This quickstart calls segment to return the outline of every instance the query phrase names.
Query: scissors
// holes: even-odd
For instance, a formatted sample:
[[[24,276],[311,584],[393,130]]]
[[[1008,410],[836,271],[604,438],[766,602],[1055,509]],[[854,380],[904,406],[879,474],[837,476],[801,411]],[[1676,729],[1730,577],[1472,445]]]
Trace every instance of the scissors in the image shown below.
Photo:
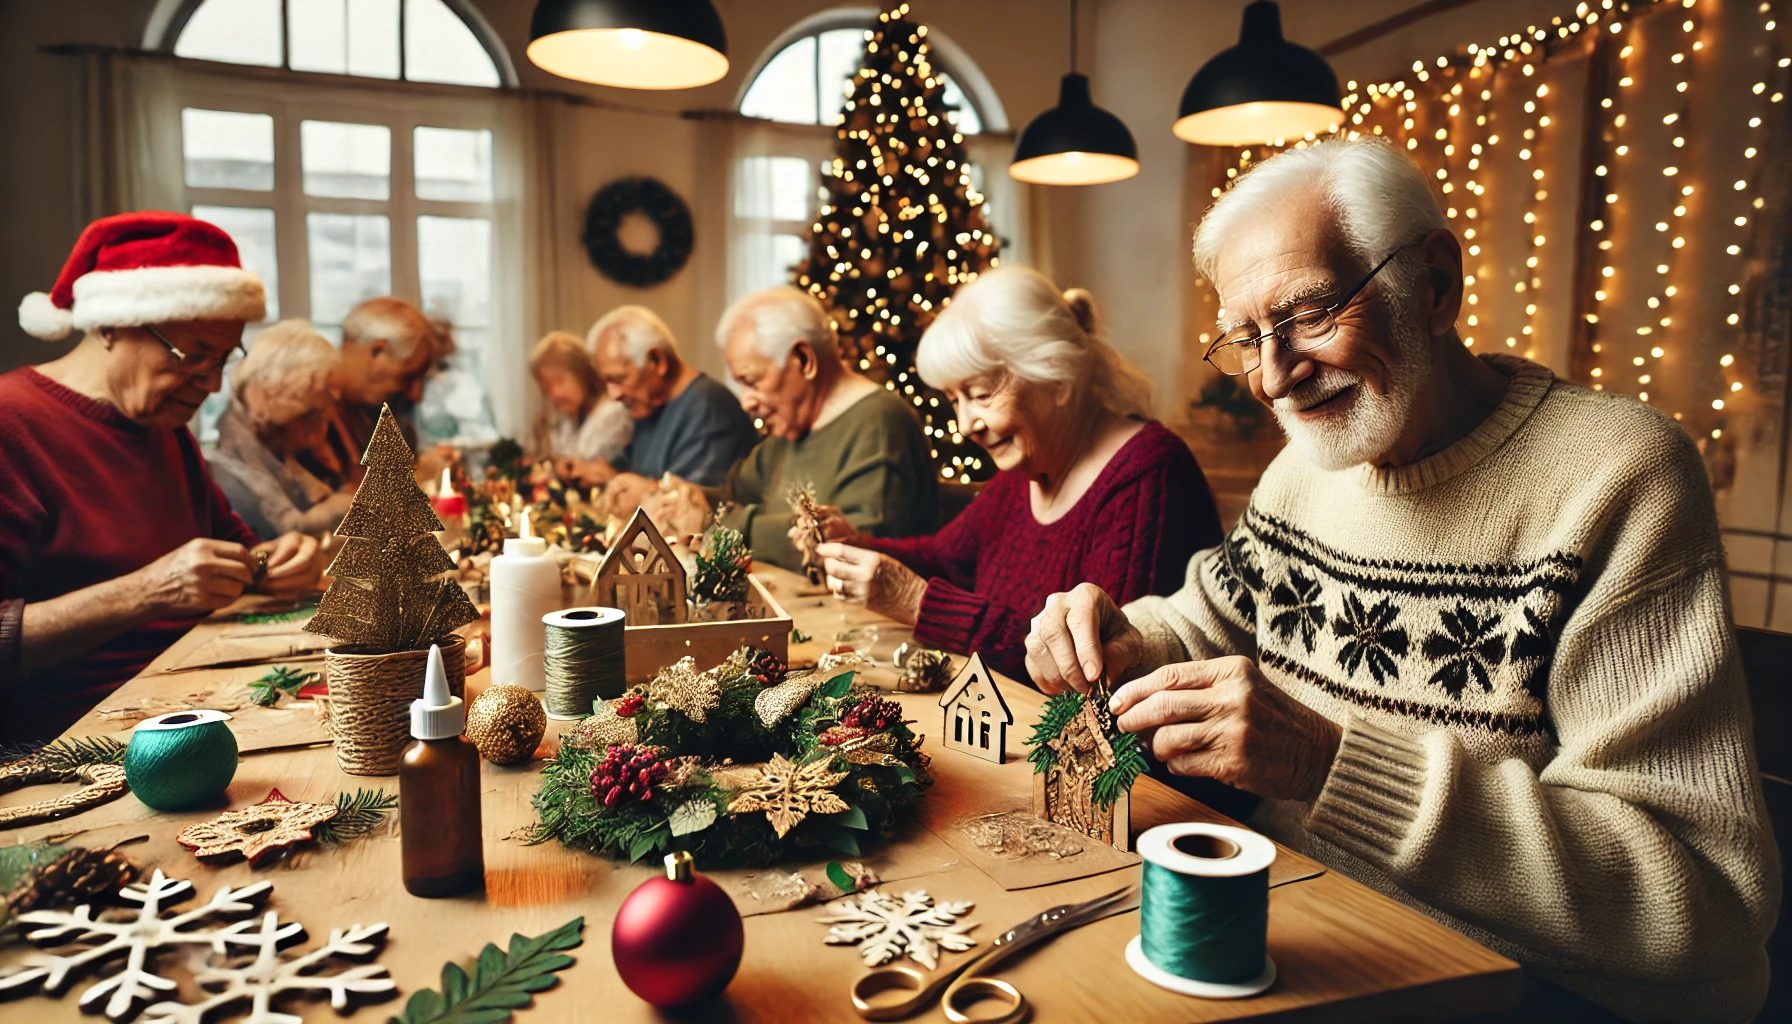
[[[921,1013],[939,997],[945,1016],[955,1024],[1015,1024],[1025,1018],[1030,1007],[1020,991],[1006,981],[973,975],[993,968],[1019,952],[1056,935],[1106,917],[1136,909],[1140,901],[1130,885],[1084,902],[1059,905],[1038,914],[997,937],[986,952],[930,979],[927,975],[907,966],[884,967],[867,973],[856,981],[852,990],[853,1005],[862,1018],[874,1021],[898,1020]],[[1005,1004],[998,1017],[971,1017],[963,1010],[982,998]],[[869,997],[896,990],[909,990],[914,994],[895,1002],[870,1003]]]

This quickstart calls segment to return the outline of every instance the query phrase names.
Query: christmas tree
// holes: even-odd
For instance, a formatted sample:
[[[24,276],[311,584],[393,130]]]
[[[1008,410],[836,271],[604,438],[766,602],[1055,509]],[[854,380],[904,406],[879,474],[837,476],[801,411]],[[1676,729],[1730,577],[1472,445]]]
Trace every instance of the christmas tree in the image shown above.
[[[794,268],[794,280],[834,312],[844,355],[866,371],[876,370],[887,387],[913,402],[921,414],[937,468],[945,479],[986,477],[986,456],[963,437],[943,396],[924,385],[915,371],[913,354],[922,334],[957,287],[997,264],[998,241],[985,216],[982,197],[970,183],[963,136],[956,130],[943,97],[944,83],[930,64],[926,27],[909,20],[907,3],[883,12],[869,33],[862,67],[852,79],[837,131],[836,156],[824,173],[825,196],[812,229],[808,257]]]
[[[415,458],[388,406],[382,411],[361,463],[368,469],[350,509],[335,532],[344,542],[327,570],[334,579],[305,629],[349,643],[366,645],[382,651],[400,651],[442,641],[455,628],[480,617],[455,579],[447,575],[455,566],[432,533],[444,527],[412,475]]]

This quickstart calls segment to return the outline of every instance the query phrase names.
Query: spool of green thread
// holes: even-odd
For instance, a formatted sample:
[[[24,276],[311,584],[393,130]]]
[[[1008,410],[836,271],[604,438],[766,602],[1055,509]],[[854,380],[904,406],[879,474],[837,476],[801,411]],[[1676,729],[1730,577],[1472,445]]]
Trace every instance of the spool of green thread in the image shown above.
[[[1268,908],[1268,871],[1275,858],[1275,846],[1265,837],[1238,827],[1203,823],[1186,823],[1153,827],[1140,837],[1136,848],[1143,859],[1140,933],[1126,949],[1128,964],[1145,979],[1174,992],[1214,999],[1240,998],[1260,993],[1274,983],[1277,968],[1266,952]]]
[[[226,723],[230,716],[217,710],[195,710],[169,713],[143,721],[135,727],[124,755],[124,767],[131,790],[146,806],[163,811],[189,810],[218,801],[230,783],[237,767],[238,744]]]

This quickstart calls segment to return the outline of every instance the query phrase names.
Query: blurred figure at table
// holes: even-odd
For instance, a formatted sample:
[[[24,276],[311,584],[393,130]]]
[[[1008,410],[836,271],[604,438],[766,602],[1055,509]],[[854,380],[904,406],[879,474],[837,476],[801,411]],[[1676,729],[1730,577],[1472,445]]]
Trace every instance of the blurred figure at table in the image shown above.
[[[231,374],[231,403],[218,422],[218,438],[205,452],[216,480],[233,507],[259,537],[267,538],[291,531],[320,535],[333,530],[354,499],[350,489],[332,489],[299,464],[297,457],[322,442],[333,402],[328,386],[339,356],[335,347],[303,319],[281,321],[257,335]]]
[[[822,534],[831,540],[818,548],[832,592],[915,627],[915,639],[933,648],[980,652],[995,670],[1025,680],[1025,641],[1031,617],[1049,594],[1088,581],[1126,600],[1176,590],[1189,557],[1220,540],[1219,517],[1210,489],[1186,444],[1150,417],[1150,383],[1104,340],[1092,296],[1078,289],[1065,293],[1033,270],[1004,266],[961,288],[921,339],[915,362],[924,381],[950,398],[959,428],[988,453],[1001,472],[939,533],[902,539],[861,536],[838,508],[823,508]]]
[[[72,349],[52,361],[0,375],[0,644],[0,740],[47,740],[56,736],[206,615],[250,590],[287,595],[314,586],[320,569],[317,540],[296,532],[260,543],[213,482],[187,424],[207,396],[220,390],[225,365],[240,349],[243,327],[265,315],[261,282],[242,268],[234,242],[218,227],[178,213],[140,212],[100,219],[83,231],[51,292],[28,295],[18,309],[22,328],[46,341],[80,335]]]
[[[623,404],[605,397],[603,385],[582,339],[569,331],[552,331],[536,344],[530,359],[530,370],[549,407],[536,428],[532,449],[538,456],[551,457],[561,479],[595,481],[607,477],[606,467],[624,451],[633,432],[634,421]]]
[[[364,471],[360,462],[384,404],[391,402],[412,448],[417,449],[417,432],[410,416],[423,394],[425,383],[444,345],[433,322],[412,303],[390,296],[367,299],[353,308],[342,322],[340,357],[330,385],[337,399],[329,413],[323,440],[301,456],[300,462],[318,478],[333,487],[359,483]],[[453,449],[446,445],[419,452],[418,479],[434,479],[442,467],[455,458]]]
[[[737,301],[722,317],[715,336],[741,392],[741,408],[764,425],[767,436],[737,465],[720,487],[703,496],[687,485],[661,489],[663,505],[697,507],[707,500],[728,503],[719,521],[742,532],[756,559],[800,571],[803,558],[789,534],[795,518],[787,496],[795,488],[813,485],[817,502],[835,507],[856,532],[872,537],[908,537],[937,528],[940,506],[936,479],[918,417],[904,400],[843,364],[830,318],[813,296],[785,285],[750,294]]]
[[[1224,314],[1205,359],[1247,383],[1289,435],[1227,539],[1190,560],[1182,589],[1121,605],[1089,583],[1047,598],[1028,640],[1027,669],[1043,690],[1089,690],[1175,774],[1214,779],[1265,798],[1250,823],[1277,839],[1429,913],[1526,965],[1527,982],[1545,978],[1633,1020],[1745,1021],[1760,1011],[1768,989],[1767,941],[1781,897],[1781,869],[1764,803],[1712,492],[1695,442],[1668,416],[1628,397],[1591,391],[1513,354],[1466,349],[1456,327],[1465,289],[1461,249],[1425,173],[1389,142],[1368,136],[1291,149],[1258,164],[1213,204],[1194,237],[1198,273],[1216,288]],[[1584,1008],[1526,1007],[1513,1020],[1584,1019]],[[1572,999],[1537,982],[1534,999]]]
[[[667,474],[700,487],[717,487],[756,441],[753,426],[731,391],[683,360],[670,329],[659,316],[643,306],[627,305],[611,311],[594,324],[586,337],[593,361],[608,397],[620,403],[635,420],[634,433],[621,457],[612,464],[623,473],[610,483],[605,495],[614,512],[623,516],[656,491]]]

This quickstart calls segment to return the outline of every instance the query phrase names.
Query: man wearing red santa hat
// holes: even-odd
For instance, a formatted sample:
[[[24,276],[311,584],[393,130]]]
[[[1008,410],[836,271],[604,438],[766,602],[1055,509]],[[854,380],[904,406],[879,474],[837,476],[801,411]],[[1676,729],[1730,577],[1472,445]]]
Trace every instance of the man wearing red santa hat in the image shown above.
[[[73,349],[53,361],[0,375],[0,739],[51,739],[140,669],[201,617],[250,590],[290,594],[315,584],[320,566],[316,539],[294,533],[260,544],[214,484],[187,424],[206,396],[220,390],[225,363],[240,350],[244,326],[265,316],[261,282],[242,268],[235,243],[214,225],[180,214],[141,211],[97,220],[83,232],[51,292],[28,295],[18,308],[21,327],[46,341],[81,334]]]

